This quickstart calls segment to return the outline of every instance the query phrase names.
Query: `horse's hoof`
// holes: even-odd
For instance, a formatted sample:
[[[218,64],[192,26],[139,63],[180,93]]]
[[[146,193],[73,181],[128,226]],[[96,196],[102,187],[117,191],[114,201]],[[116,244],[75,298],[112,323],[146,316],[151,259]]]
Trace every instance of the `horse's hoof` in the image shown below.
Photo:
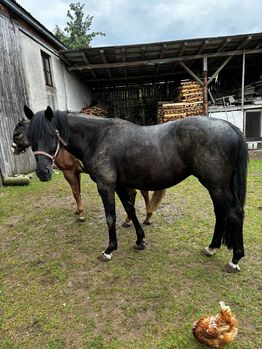
[[[145,226],[151,225],[151,222],[147,220],[146,219],[143,223],[143,225],[147,225]]]
[[[236,273],[240,272],[240,267],[236,264],[232,263],[234,262],[230,262],[226,264],[224,268],[225,271],[229,273]]]
[[[144,250],[146,246],[145,242],[143,240],[140,244],[136,243],[134,246],[135,249],[140,250]]]
[[[132,224],[131,223],[123,222],[122,225],[123,228],[128,228],[132,226]]]
[[[205,249],[203,251],[204,254],[209,257],[214,255],[216,253],[216,249],[212,249],[208,247],[205,247]]]
[[[81,222],[85,221],[85,217],[84,216],[80,216],[79,215],[78,220]]]
[[[112,254],[110,253],[111,254],[106,254],[104,251],[99,257],[98,255],[98,259],[103,262],[106,262],[111,260],[112,258]]]

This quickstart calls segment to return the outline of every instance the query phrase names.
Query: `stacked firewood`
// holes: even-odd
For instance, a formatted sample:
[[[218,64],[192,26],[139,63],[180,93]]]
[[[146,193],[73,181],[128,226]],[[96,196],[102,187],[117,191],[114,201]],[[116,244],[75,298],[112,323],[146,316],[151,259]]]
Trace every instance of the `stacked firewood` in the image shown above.
[[[177,97],[178,102],[174,103],[166,102],[160,102],[158,105],[158,122],[163,123],[185,117],[196,115],[203,115],[203,99],[202,88],[197,82],[193,81],[182,81],[178,89],[178,99]]]
[[[92,115],[102,117],[109,117],[110,115],[109,108],[107,106],[101,105],[95,105],[93,106],[87,106],[81,109],[80,113],[84,113],[88,115]]]
[[[188,103],[194,102],[198,102],[199,104],[203,103],[203,95],[202,88],[197,81],[182,81],[181,84],[178,89],[179,92],[178,97],[178,101],[181,102],[190,102]]]

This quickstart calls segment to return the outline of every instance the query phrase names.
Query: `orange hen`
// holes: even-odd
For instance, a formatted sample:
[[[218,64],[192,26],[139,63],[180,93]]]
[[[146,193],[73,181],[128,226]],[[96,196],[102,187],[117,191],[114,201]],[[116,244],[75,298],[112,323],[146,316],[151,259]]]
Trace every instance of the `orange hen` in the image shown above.
[[[237,334],[237,321],[231,311],[229,306],[226,306],[224,302],[220,302],[221,310],[216,316],[203,316],[194,324],[193,329],[193,334],[198,341],[204,344],[213,348],[217,348],[221,349],[225,347],[224,346],[229,344],[233,341]]]

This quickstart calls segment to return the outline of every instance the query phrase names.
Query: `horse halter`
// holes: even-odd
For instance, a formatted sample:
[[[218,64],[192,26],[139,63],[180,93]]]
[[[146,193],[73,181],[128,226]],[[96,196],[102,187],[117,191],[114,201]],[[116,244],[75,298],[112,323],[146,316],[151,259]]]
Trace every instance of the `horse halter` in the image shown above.
[[[57,144],[56,150],[54,154],[55,155],[52,155],[46,152],[40,150],[38,151],[34,151],[33,154],[36,155],[43,155],[47,157],[52,160],[52,162],[53,164],[60,150],[60,142],[63,146],[67,146],[67,144],[62,138],[60,135],[58,130],[56,128],[55,132],[57,136],[58,141]]]

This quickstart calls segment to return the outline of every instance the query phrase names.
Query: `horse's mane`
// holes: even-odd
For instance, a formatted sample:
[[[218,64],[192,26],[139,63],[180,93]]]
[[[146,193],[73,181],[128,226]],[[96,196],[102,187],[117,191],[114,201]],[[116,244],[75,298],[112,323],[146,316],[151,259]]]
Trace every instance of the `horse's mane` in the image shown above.
[[[53,112],[53,117],[51,122],[47,119],[45,115],[45,111],[41,111],[35,114],[31,121],[29,130],[28,134],[28,138],[33,144],[33,142],[43,138],[47,135],[51,135],[56,128],[66,143],[68,140],[68,117],[67,119],[68,112],[64,111],[58,111],[58,110]]]

